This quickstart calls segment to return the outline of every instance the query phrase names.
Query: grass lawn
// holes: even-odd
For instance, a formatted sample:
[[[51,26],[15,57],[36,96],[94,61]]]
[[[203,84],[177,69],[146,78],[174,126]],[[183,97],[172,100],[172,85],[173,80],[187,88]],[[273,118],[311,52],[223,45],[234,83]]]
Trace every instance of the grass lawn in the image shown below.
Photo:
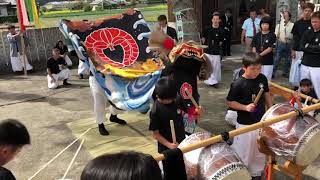
[[[70,10],[58,11],[48,12],[40,16],[40,20],[42,25],[42,27],[52,27],[57,26],[59,22],[61,19],[78,20],[86,19],[91,20],[96,20],[98,19],[106,16],[119,14],[125,10],[125,8],[123,9],[115,9],[100,11],[84,12],[80,10],[76,11],[68,11]],[[151,5],[147,7],[141,7],[137,8],[143,13],[144,17],[147,22],[154,22],[156,21],[158,16],[162,14],[168,15],[167,14],[167,5],[165,4],[158,4],[154,5]]]

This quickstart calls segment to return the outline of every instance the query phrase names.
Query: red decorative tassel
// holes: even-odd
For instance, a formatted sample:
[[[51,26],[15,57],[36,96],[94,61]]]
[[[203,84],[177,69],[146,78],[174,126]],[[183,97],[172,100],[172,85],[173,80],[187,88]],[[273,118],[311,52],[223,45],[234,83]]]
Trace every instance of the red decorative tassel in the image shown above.
[[[294,97],[293,96],[289,102],[291,105],[292,106],[294,107],[296,101]]]
[[[26,30],[26,28],[24,24],[23,16],[22,11],[21,0],[17,0],[17,4],[19,15],[20,25],[20,29],[22,32]]]
[[[189,107],[187,111],[189,112],[187,112],[188,116],[188,121],[191,122],[197,119],[199,119],[200,114],[199,113],[196,109],[195,106],[190,106],[192,107]]]
[[[265,175],[265,179],[268,180],[270,175],[270,170],[268,164],[265,168],[265,173],[264,171]]]
[[[174,45],[175,45],[174,40],[169,37],[165,38],[165,40],[163,42],[163,46],[164,48],[169,50],[173,49]]]

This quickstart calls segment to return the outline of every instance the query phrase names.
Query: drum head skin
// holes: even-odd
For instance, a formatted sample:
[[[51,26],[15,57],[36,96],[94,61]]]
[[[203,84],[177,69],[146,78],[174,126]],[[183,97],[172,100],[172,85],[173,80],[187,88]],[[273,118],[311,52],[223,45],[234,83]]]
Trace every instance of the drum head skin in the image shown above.
[[[233,180],[235,179],[248,180],[252,179],[247,169],[235,152],[225,143],[217,143],[207,147],[198,149],[184,154],[184,157],[187,175],[189,180],[193,179],[202,180]],[[192,144],[211,137],[211,133],[195,133],[188,137],[182,142],[180,143],[179,147],[184,147],[190,144]]]
[[[320,144],[320,125],[318,121],[309,115],[305,115],[304,117],[296,117],[285,120],[271,125],[260,130],[260,134],[262,137],[266,137],[269,148],[277,155],[285,158],[293,162],[302,166],[308,165],[318,157],[320,153],[320,148],[318,148]],[[287,104],[278,104],[271,107],[265,114],[262,119],[263,120],[269,119],[295,110],[291,105]]]
[[[203,149],[200,155],[199,160],[199,180],[221,180],[232,179],[250,180],[251,178],[250,174],[245,166],[235,152],[231,148],[230,146],[223,142],[224,143],[217,143],[209,146]]]
[[[320,147],[319,149],[320,143],[320,130],[319,126],[314,126],[313,128],[309,129],[309,130],[305,135],[305,136],[300,139],[300,141],[301,147],[299,148],[298,149],[297,155],[295,159],[296,163],[303,166],[309,165],[312,162],[319,156],[320,152]]]
[[[198,166],[199,158],[200,154],[203,149],[204,148],[200,148],[184,154],[184,158],[186,170],[188,178],[189,179],[196,178],[196,177],[198,174]],[[205,132],[199,132],[191,135],[186,138],[179,144],[178,148],[184,147],[189,145],[211,137],[211,133]]]

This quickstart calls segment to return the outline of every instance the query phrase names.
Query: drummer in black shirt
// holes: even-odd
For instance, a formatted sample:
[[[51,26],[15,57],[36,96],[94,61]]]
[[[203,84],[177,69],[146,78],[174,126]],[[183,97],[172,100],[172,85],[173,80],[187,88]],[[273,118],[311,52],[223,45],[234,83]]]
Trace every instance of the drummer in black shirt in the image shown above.
[[[265,75],[269,81],[270,79],[271,81],[273,71],[274,63],[274,56],[273,49],[275,46],[276,40],[276,36],[274,32],[270,31],[272,23],[271,18],[269,17],[263,17],[260,23],[261,32],[257,33],[257,35],[253,37],[252,44],[251,44],[253,52],[255,52],[259,54],[262,58],[262,66],[261,73]]]
[[[320,96],[320,11],[314,12],[311,18],[312,28],[311,30],[307,30],[303,35],[301,39],[300,48],[304,53],[302,60],[301,71],[301,79],[309,79],[311,80],[314,87],[315,92],[318,97]]]
[[[167,77],[163,77],[156,83],[155,90],[157,98],[154,103],[152,108],[150,112],[150,121],[149,130],[153,131],[153,136],[158,142],[158,152],[161,153],[166,150],[177,148],[178,144],[182,142],[185,137],[185,134],[183,120],[179,110],[178,109],[178,105],[175,100],[177,95],[177,89],[175,83],[171,78]],[[173,142],[170,125],[170,120],[173,120],[175,129],[176,137],[177,142]]]
[[[229,107],[237,111],[237,115],[238,113],[236,128],[241,128],[259,122],[263,115],[265,111],[265,105],[269,108],[272,104],[271,96],[270,96],[267,77],[260,73],[262,65],[261,58],[258,54],[251,52],[244,54],[242,62],[244,71],[243,75],[232,83],[227,97],[227,103]],[[258,151],[257,142],[257,138],[260,131],[256,130],[235,137],[232,147],[237,153],[242,161],[248,168],[253,179],[260,179],[263,170],[265,165],[265,155]],[[257,104],[253,103],[260,90],[262,84],[264,92]]]
[[[207,56],[211,63],[213,70],[212,68],[212,73],[208,80],[204,81],[205,84],[212,86],[216,88],[218,87],[219,80],[220,82],[221,80],[221,61],[220,63],[221,57],[221,53],[223,42],[225,39],[224,31],[222,27],[220,27],[220,15],[218,12],[214,12],[216,13],[213,13],[212,22],[212,26],[204,30],[203,35],[205,45],[209,46],[205,49],[205,52]]]

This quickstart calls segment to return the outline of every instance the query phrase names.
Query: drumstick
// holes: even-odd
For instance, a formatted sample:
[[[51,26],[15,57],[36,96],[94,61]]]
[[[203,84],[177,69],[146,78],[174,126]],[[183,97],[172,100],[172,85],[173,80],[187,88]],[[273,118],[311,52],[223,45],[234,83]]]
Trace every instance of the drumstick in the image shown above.
[[[299,115],[299,113],[295,111],[291,111],[291,112],[285,114],[279,115],[279,116],[264,120],[257,123],[240,128],[229,132],[229,137],[232,138],[239,135],[265,127],[269,126],[272,124],[277,123],[281,121],[286,120],[290,118],[295,117]],[[204,147],[223,141],[223,139],[221,135],[217,135],[212,137],[184,147],[180,148],[180,150],[184,153],[186,153],[194,150],[200,148]],[[312,105],[301,109],[305,113],[318,109],[320,109],[320,103],[319,103]],[[159,154],[153,158],[158,161],[160,161],[166,158],[164,156],[163,154]]]
[[[263,84],[261,82],[259,85],[260,89],[258,94],[254,101],[254,104],[257,105],[261,97],[263,92],[264,92]]]
[[[195,100],[190,92],[186,87],[185,90],[185,91],[192,102],[194,106],[198,109],[200,109],[199,106]]]
[[[176,138],[175,129],[174,125],[174,121],[172,120],[170,120],[170,124],[172,137],[172,141],[175,145],[177,143]]]

